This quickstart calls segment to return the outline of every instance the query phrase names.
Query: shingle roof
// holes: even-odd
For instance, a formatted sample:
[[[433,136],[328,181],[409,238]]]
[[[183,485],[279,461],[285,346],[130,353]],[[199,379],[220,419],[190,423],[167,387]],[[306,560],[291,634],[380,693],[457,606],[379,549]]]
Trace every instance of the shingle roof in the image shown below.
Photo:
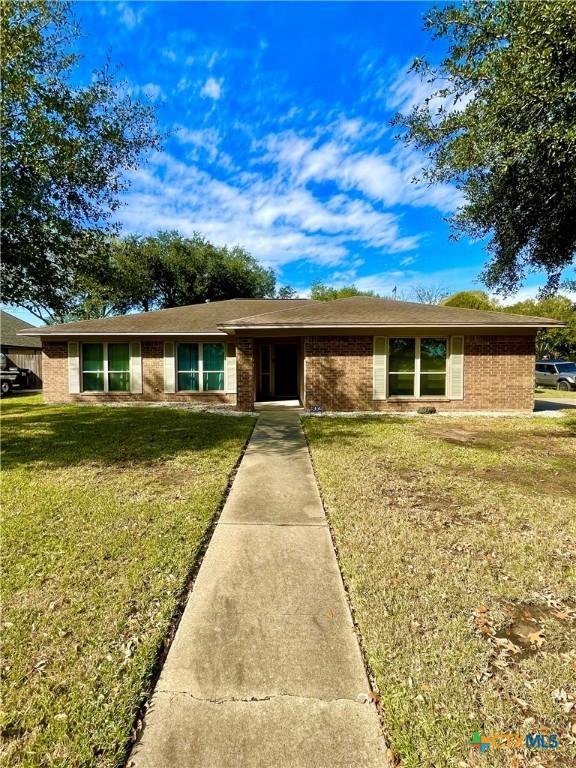
[[[3,346],[10,346],[30,348],[41,348],[41,342],[38,338],[17,336],[19,331],[34,329],[34,326],[1,309],[0,312],[0,341]]]
[[[38,329],[38,334],[42,336],[58,335],[117,334],[137,335],[196,334],[223,333],[219,329],[220,323],[240,317],[267,312],[272,308],[300,305],[310,303],[308,299],[232,299],[127,315],[46,326]]]
[[[563,323],[556,320],[496,311],[485,311],[400,301],[363,296],[357,296],[326,302],[310,302],[301,306],[284,307],[268,313],[226,321],[221,324],[222,329],[323,327],[419,327],[442,327],[449,326],[466,327],[523,326],[536,327],[561,327]]]
[[[561,321],[494,311],[482,311],[359,296],[326,302],[303,299],[237,299],[193,305],[150,312],[47,326],[33,330],[37,336],[103,335],[157,335],[222,334],[236,330],[287,328],[323,328],[436,327],[563,327]]]

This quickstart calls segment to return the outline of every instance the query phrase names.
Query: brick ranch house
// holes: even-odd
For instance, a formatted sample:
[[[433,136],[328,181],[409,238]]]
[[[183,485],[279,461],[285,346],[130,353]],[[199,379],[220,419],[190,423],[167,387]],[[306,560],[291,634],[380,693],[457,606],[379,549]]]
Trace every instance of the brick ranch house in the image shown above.
[[[49,402],[108,401],[160,401],[233,404],[238,411],[252,411],[258,402],[279,399],[298,399],[304,407],[318,406],[329,411],[407,411],[430,405],[440,410],[532,411],[533,407],[535,334],[539,328],[562,327],[559,321],[504,313],[435,306],[367,297],[354,297],[327,302],[298,299],[235,299],[110,318],[82,321],[21,332],[42,338],[44,400]]]

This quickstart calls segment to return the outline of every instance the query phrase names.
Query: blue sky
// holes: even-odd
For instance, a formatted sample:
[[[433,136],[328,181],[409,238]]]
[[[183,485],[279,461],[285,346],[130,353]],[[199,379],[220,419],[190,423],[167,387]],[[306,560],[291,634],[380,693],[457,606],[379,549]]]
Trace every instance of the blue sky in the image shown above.
[[[197,230],[217,244],[241,244],[263,263],[276,269],[279,284],[290,284],[304,296],[317,278],[333,285],[351,284],[389,294],[394,285],[407,298],[415,285],[442,286],[449,291],[483,287],[475,281],[485,259],[484,244],[450,240],[445,218],[458,206],[459,194],[451,185],[421,186],[411,183],[422,167],[422,156],[395,140],[390,118],[423,98],[427,87],[406,70],[416,54],[438,60],[443,48],[421,29],[428,2],[336,3],[80,2],[73,7],[83,31],[79,79],[87,82],[108,54],[112,62],[121,65],[126,87],[157,104],[160,127],[171,133],[160,152],[152,154],[139,170],[130,174],[131,185],[118,216],[125,232],[145,233],[174,228],[188,235]],[[518,298],[534,293],[541,279],[534,275]]]

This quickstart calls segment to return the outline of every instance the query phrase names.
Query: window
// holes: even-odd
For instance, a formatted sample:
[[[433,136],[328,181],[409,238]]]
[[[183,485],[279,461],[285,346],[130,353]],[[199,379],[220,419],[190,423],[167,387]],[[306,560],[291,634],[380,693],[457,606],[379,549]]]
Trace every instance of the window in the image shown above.
[[[416,339],[406,338],[390,338],[389,355],[390,359],[389,368],[389,395],[402,396],[414,396],[415,392],[415,386],[416,368],[415,364],[416,358]]]
[[[84,343],[82,347],[82,391],[89,392],[130,392],[130,348],[128,343]]]
[[[207,344],[203,344],[203,387],[204,391],[224,391],[224,370],[225,360],[224,345],[219,343],[211,343]]]
[[[446,377],[447,343],[447,339],[431,338],[422,338],[420,342],[420,396],[445,396],[446,392]]]
[[[389,353],[388,396],[405,397],[444,397],[446,393],[446,382],[448,343],[446,338],[400,338],[389,338]]]
[[[108,391],[114,392],[118,391],[122,392],[126,392],[130,391],[130,353],[129,344],[125,343],[115,343],[113,344],[108,344]]]
[[[178,391],[198,391],[200,370],[199,361],[199,344],[195,343],[191,344],[178,344],[177,355],[177,371]]]
[[[104,344],[82,344],[82,391],[104,391],[105,372],[104,371]]]
[[[184,343],[178,344],[177,353],[177,391],[204,392],[224,392],[225,385],[224,380],[225,356],[224,343]]]

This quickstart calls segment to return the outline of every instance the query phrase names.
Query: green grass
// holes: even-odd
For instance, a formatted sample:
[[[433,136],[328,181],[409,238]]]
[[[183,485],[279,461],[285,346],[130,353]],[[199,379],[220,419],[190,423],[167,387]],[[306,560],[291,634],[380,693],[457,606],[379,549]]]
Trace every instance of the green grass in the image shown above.
[[[342,567],[369,662],[380,693],[385,730],[403,768],[478,766],[572,766],[576,764],[576,418],[423,418],[384,417],[368,419],[310,418],[304,421],[317,476],[333,529]],[[560,749],[514,754],[492,748],[481,755],[467,747],[474,730],[484,734],[550,732],[559,733]]]
[[[3,658],[3,764],[13,766],[122,766],[134,719],[149,686],[157,655],[166,637],[181,592],[205,534],[222,499],[231,472],[253,427],[253,419],[162,408],[122,408],[42,405],[39,396],[5,398],[3,405]]]
[[[576,402],[576,391],[573,390],[569,391],[558,390],[550,387],[536,387],[535,394],[536,399],[555,399],[559,398],[571,401]]]

